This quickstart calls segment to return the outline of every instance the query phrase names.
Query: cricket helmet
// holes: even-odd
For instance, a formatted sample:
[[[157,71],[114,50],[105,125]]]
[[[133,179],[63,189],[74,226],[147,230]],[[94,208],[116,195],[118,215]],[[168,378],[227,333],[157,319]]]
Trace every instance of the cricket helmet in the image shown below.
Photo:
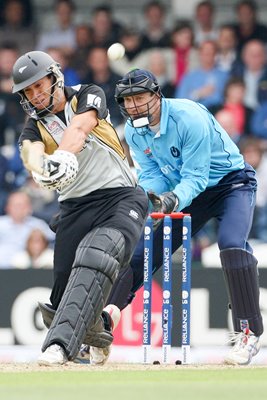
[[[162,98],[162,94],[159,85],[155,76],[149,71],[141,69],[134,69],[127,73],[122,79],[117,82],[116,87],[115,94],[115,98],[118,104],[122,115],[127,118],[130,118],[130,123],[135,127],[141,127],[145,126],[149,124],[153,121],[153,114],[151,111],[156,102],[158,97]],[[145,92],[149,92],[157,96],[151,96],[151,100],[145,104],[146,108],[145,112],[139,113],[135,111],[135,117],[132,116],[130,112],[126,108],[124,102],[125,97],[137,95]]]
[[[21,105],[26,113],[33,117],[41,114],[42,116],[52,111],[55,90],[57,87],[63,90],[64,86],[64,77],[61,71],[60,64],[55,61],[49,54],[41,51],[31,51],[21,56],[15,63],[13,67],[12,77],[14,85],[13,83],[12,93],[18,93],[21,97]],[[50,105],[44,110],[37,110],[28,100],[24,93],[24,89],[46,76],[52,76],[50,91]]]

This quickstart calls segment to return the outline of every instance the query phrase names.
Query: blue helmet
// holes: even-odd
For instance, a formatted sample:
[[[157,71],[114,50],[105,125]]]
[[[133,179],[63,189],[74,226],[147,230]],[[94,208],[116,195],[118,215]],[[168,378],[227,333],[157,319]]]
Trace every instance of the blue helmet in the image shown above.
[[[154,97],[146,104],[147,108],[146,112],[141,114],[135,113],[135,118],[133,119],[125,107],[124,102],[124,98],[129,96],[133,96],[142,93],[149,92],[153,94],[157,95],[157,97],[162,97],[161,91],[159,85],[155,76],[149,71],[141,69],[134,69],[127,73],[122,79],[117,82],[116,87],[115,94],[115,98],[119,106],[121,112],[123,116],[130,119],[131,124],[135,127],[141,127],[149,124],[153,120],[153,116],[150,112],[151,108],[155,102]]]

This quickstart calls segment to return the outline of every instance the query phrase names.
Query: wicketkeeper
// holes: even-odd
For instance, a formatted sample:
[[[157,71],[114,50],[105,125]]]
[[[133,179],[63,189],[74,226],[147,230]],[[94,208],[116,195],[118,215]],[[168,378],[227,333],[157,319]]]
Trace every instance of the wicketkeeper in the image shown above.
[[[155,210],[167,213],[174,211],[181,211],[192,214],[192,235],[196,233],[212,218],[216,218],[218,225],[218,242],[222,266],[228,291],[234,329],[234,346],[225,358],[227,364],[248,364],[259,351],[263,325],[259,302],[259,284],[257,262],[252,249],[248,241],[248,237],[253,217],[257,184],[254,170],[250,165],[246,164],[237,147],[209,111],[202,104],[184,99],[167,99],[162,96],[159,84],[153,74],[145,70],[135,69],[126,74],[117,84],[115,97],[123,114],[127,119],[125,127],[125,137],[130,147],[133,159],[136,163],[139,183],[148,193]],[[132,273],[133,277],[132,296],[143,283],[143,240],[141,240],[131,261],[131,267],[127,271],[128,276]],[[162,266],[162,230],[160,226],[154,233],[154,246],[153,263],[154,273]],[[127,287],[126,271],[122,271],[110,298],[122,309],[125,305],[119,287]],[[173,220],[173,252],[181,245],[181,220]]]

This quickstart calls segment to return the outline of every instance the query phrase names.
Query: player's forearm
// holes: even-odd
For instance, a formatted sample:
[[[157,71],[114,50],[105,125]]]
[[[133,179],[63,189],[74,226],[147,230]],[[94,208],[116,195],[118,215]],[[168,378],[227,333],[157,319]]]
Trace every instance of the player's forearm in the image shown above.
[[[72,119],[70,124],[65,130],[61,141],[59,145],[59,150],[64,150],[75,154],[80,152],[84,146],[89,133],[97,126],[97,119],[93,113],[89,112],[83,114],[75,115]]]

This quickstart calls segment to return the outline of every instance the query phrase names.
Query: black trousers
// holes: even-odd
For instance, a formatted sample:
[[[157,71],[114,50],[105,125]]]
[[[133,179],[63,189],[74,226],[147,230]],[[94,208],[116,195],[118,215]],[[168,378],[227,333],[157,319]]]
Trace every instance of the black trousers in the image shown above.
[[[65,289],[71,270],[75,255],[76,250],[84,236],[97,227],[109,227],[120,231],[123,235],[125,239],[125,255],[122,267],[127,265],[141,236],[148,209],[148,202],[146,194],[139,186],[135,187],[124,187],[98,190],[80,198],[70,199],[64,201],[60,203],[60,213],[56,223],[53,226],[56,232],[54,259],[54,283],[50,299],[55,310],[58,306]]]

